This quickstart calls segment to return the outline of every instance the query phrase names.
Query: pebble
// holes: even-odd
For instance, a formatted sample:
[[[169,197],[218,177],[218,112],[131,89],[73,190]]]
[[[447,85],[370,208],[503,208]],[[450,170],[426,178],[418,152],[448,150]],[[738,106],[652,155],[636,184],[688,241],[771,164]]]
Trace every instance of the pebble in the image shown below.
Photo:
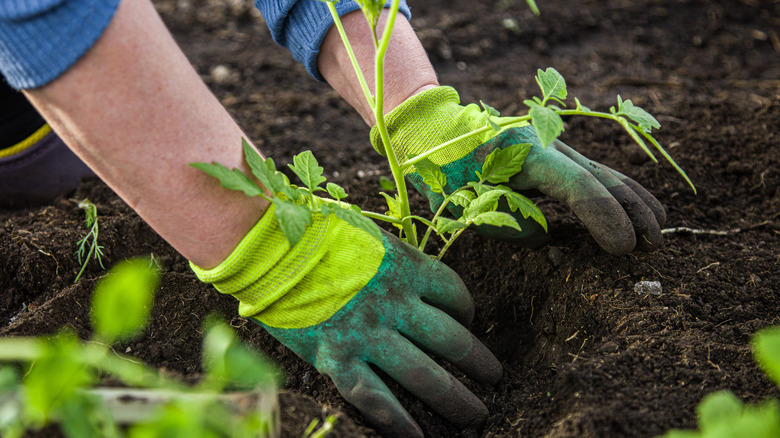
[[[548,254],[548,258],[553,265],[557,267],[562,264],[564,259],[564,255],[562,251],[558,248],[554,247],[549,247]]]
[[[662,295],[662,284],[658,281],[641,281],[634,284],[634,292],[640,294],[646,294],[658,296]]]
[[[232,74],[231,70],[227,67],[223,65],[216,65],[211,69],[210,74],[215,82],[218,84],[223,84],[229,81]]]

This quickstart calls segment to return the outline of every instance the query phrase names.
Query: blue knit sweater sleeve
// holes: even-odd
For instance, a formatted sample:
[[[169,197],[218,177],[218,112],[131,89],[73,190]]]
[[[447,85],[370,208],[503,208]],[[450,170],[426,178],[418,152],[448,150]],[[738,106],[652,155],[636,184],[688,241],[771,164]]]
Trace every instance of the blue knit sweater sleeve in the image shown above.
[[[0,71],[10,85],[18,89],[39,87],[57,78],[86,53],[103,33],[118,7],[119,0],[1,0],[0,5]]]
[[[302,63],[308,72],[319,81],[324,81],[317,68],[317,58],[321,44],[329,28],[334,24],[327,7],[323,2],[316,0],[255,0],[255,5],[261,12],[271,32],[272,37],[276,43],[286,48],[291,52],[295,59]],[[340,16],[358,9],[359,5],[353,0],[340,0],[335,5]],[[411,15],[409,8],[405,0],[400,0],[400,11],[409,19]],[[389,0],[386,7],[390,5]]]

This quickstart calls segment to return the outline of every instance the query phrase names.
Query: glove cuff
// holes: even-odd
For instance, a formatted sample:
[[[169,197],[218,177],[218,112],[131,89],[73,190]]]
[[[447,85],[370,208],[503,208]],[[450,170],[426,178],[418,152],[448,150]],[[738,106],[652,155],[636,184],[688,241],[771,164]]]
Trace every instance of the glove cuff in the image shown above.
[[[313,215],[312,224],[294,247],[290,246],[275,217],[274,207],[272,203],[267,211],[227,258],[215,268],[206,270],[190,263],[192,269],[201,281],[213,284],[219,292],[232,295],[240,301],[239,312],[242,316],[255,315],[286,294],[317,262],[322,255],[320,251],[330,224],[330,218],[320,215]]]
[[[271,327],[286,328],[300,328],[317,324],[329,318],[348,302],[375,275],[384,255],[384,245],[369,234],[351,226],[332,215],[312,214],[312,223],[298,243],[291,247],[282,232],[272,204],[264,215],[243,239],[226,260],[213,269],[205,270],[190,263],[192,269],[200,280],[214,285],[219,292],[232,295],[239,300],[239,315],[252,317]]]
[[[459,95],[453,87],[439,86],[425,91],[409,98],[385,116],[385,121],[394,151],[401,161],[408,155],[418,155],[440,144],[453,139],[486,125],[484,115],[479,107],[474,104],[461,107]],[[456,161],[469,153],[496,133],[491,131],[459,142],[430,157],[431,161],[440,166]],[[379,130],[375,124],[370,133],[371,143],[380,154],[384,155],[385,151]]]

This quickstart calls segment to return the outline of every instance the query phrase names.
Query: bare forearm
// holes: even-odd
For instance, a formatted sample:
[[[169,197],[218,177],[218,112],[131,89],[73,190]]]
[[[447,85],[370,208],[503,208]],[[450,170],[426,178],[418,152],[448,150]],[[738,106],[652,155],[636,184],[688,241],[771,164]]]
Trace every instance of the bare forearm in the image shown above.
[[[149,1],[124,0],[107,30],[87,54],[63,75],[44,87],[26,91],[28,97],[70,147],[145,220],[186,258],[205,268],[214,267],[226,257],[267,208],[264,202],[219,187],[215,180],[188,165],[192,162],[217,161],[229,167],[244,167],[241,146],[242,131],[200,79],[165,28]]]
[[[438,85],[436,74],[419,40],[405,16],[399,13],[385,58],[385,102],[383,110],[387,113],[411,96],[427,89]],[[370,127],[376,123],[374,115],[365,98],[339,34],[334,25],[328,32],[322,44],[318,59],[318,69],[327,82],[350,104],[356,109]],[[346,32],[370,88],[374,92],[375,71],[374,60],[374,45],[368,26],[360,10],[344,15],[341,19]],[[387,10],[384,11],[378,27],[380,37],[386,21]]]

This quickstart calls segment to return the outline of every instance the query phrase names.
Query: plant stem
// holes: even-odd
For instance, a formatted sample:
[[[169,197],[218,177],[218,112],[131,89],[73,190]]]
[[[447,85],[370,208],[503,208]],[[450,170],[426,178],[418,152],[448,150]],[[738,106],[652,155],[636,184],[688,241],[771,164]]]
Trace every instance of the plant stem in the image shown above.
[[[433,226],[429,226],[418,247],[420,251],[424,252],[426,245],[431,233],[435,230],[435,225]],[[452,195],[448,195],[439,207],[432,218],[431,222],[435,224],[436,219],[444,212],[446,206],[449,202],[449,200]],[[446,240],[442,235],[442,239]]]
[[[452,244],[467,228],[466,228],[458,230],[454,233],[453,234],[449,240],[445,240],[445,245],[440,252],[437,257],[437,260],[441,260],[446,252]]]
[[[440,144],[433,148],[404,162],[401,166],[402,171],[404,171],[415,164],[444,149],[460,141],[493,129],[491,126],[485,125],[487,126],[482,127]],[[528,114],[527,116],[515,117],[507,117],[496,123],[500,126],[504,126],[530,120],[531,118]]]
[[[376,96],[374,113],[380,135],[385,148],[385,152],[392,172],[399,196],[399,207],[405,241],[416,247],[418,243],[414,226],[412,221],[407,189],[403,171],[392,147],[386,125],[385,125],[383,108],[384,98],[384,59],[390,40],[394,23],[399,7],[399,0],[393,0],[385,27],[375,55],[375,74],[376,82],[375,86]]]
[[[362,210],[361,214],[367,217],[375,220],[379,220],[395,224],[402,224],[402,220],[393,217],[378,213]]]
[[[326,2],[337,29],[346,49],[356,75],[365,97],[371,108],[374,108],[375,102],[355,55],[342,24],[335,7],[335,4],[330,2]]]
[[[394,23],[399,7],[399,0],[393,0],[381,40],[377,41],[375,27],[369,22],[376,51],[375,56],[375,77],[376,81],[375,92],[376,96],[372,99],[370,91],[355,56],[335,7],[332,3],[327,2],[330,13],[341,37],[343,43],[348,53],[354,69],[364,93],[377,121],[377,128],[380,133],[399,196],[399,208],[402,219],[397,223],[402,225],[405,240],[412,245],[417,246],[416,234],[412,220],[404,174],[392,148],[386,126],[384,121],[383,100],[384,57],[388,47]],[[369,212],[363,212],[368,217],[393,222],[383,215],[375,215]]]

